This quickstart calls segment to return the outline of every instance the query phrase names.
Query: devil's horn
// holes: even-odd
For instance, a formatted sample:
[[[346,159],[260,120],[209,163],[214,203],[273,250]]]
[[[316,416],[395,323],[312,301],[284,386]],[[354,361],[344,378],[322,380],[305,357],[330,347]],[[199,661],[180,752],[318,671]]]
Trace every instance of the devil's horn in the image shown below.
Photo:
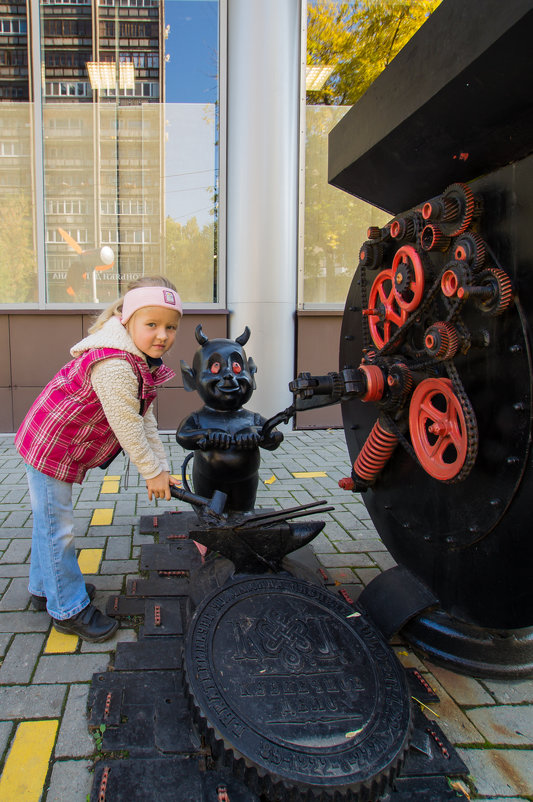
[[[198,324],[195,330],[195,336],[198,343],[202,346],[206,344],[209,340],[207,336],[203,333],[201,324]]]
[[[242,346],[244,346],[247,342],[250,336],[250,330],[248,326],[246,326],[244,332],[238,337],[234,340]]]

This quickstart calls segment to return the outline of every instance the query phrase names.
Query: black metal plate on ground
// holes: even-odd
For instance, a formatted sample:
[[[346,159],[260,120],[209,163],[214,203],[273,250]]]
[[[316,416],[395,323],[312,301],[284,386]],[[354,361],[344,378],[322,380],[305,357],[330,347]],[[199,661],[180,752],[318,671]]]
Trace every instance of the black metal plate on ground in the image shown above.
[[[383,798],[382,802],[455,802],[459,799],[465,800],[465,796],[457,793],[450,787],[446,777],[441,776],[437,777],[430,777],[402,779],[398,779],[395,783],[394,791],[389,795]]]
[[[145,802],[148,796],[161,802],[218,802],[225,792],[232,802],[272,802],[276,798],[268,779],[260,782],[260,792],[243,785],[243,775],[218,768],[224,754],[213,755],[208,748],[202,747],[191,714],[187,709],[182,684],[182,657],[183,635],[146,636],[145,627],[140,627],[139,641],[118,643],[113,670],[94,675],[89,700],[91,729],[106,724],[103,742],[103,759],[96,763],[91,802],[97,802],[104,766],[109,768],[105,802]],[[209,593],[218,596],[231,574],[231,562],[212,554],[199,570],[192,572],[191,582],[182,578],[137,578],[128,582],[128,597],[119,597],[118,609],[132,611],[140,604],[151,604],[152,615],[156,604],[179,604],[184,629],[190,628],[190,606],[204,601]],[[432,775],[438,770],[453,775],[462,763],[441,732],[416,709],[412,742],[418,749],[411,747],[406,755],[406,771]],[[387,798],[387,802],[438,802],[456,798],[443,778],[417,776],[404,781]],[[320,586],[301,583],[326,596],[336,609],[341,606],[340,632],[344,632],[345,621],[351,627],[355,620],[343,617],[359,611],[357,603],[349,608],[338,595],[339,585],[327,591]],[[251,653],[263,643],[272,648],[268,630],[257,637],[252,631],[238,642],[238,649]],[[314,554],[293,563],[292,571],[299,576],[308,577],[316,567]],[[334,702],[344,691],[320,691],[320,683],[313,695],[320,701],[321,696]],[[443,756],[434,738],[424,730],[430,725],[450,755],[450,760]],[[342,677],[346,669],[341,653],[340,664],[332,660],[333,674]],[[297,693],[287,695],[294,711],[294,702],[312,695],[303,692],[302,687]],[[291,582],[290,576],[257,577],[260,581]],[[382,777],[380,773],[372,790],[373,802],[378,801]],[[320,655],[327,660],[328,641],[317,642]],[[297,655],[301,642],[296,631],[293,647]],[[286,646],[285,660],[290,655],[291,641],[281,640]],[[288,680],[301,675],[294,668],[287,675]],[[285,788],[282,795],[285,802],[289,801],[289,789]],[[106,759],[106,752],[118,753],[115,759]],[[323,582],[328,579],[326,571],[317,574]],[[355,799],[350,790],[342,799]],[[125,751],[136,760],[122,759]],[[324,679],[324,673],[318,672],[314,679]],[[282,610],[288,598],[282,593]],[[284,633],[282,616],[278,633]],[[272,659],[282,661],[280,651]],[[309,675],[304,672],[303,682],[309,682]],[[132,607],[123,606],[123,600],[132,603]],[[317,726],[324,728],[328,722],[321,721]],[[416,697],[423,701],[419,688]],[[316,731],[315,723],[308,729]]]
[[[287,555],[283,560],[282,567],[291,574],[322,585],[334,584],[328,573],[320,564],[310,543],[300,548]]]
[[[188,530],[198,523],[198,518],[194,512],[167,511],[163,513],[152,516],[140,516],[140,534],[146,534],[157,533],[162,541],[167,535],[177,535],[182,534],[188,537]]]
[[[355,605],[359,596],[362,591],[363,587],[357,584],[343,584],[342,585],[334,588],[329,588],[333,591],[338,593],[347,603],[351,605]]]
[[[102,700],[107,694],[111,694],[111,706],[114,705],[113,698],[120,700],[120,706],[124,703],[140,704],[153,703],[164,695],[174,695],[181,691],[181,676],[178,672],[168,671],[157,671],[145,672],[141,671],[121,672],[109,671],[94,674],[88,697],[88,706],[91,711],[89,726],[97,726],[106,720],[105,709],[107,703]]]
[[[135,671],[176,670],[182,668],[181,641],[176,638],[152,638],[147,641],[130,642],[122,642],[117,644],[114,666],[114,671]]]
[[[147,802],[147,798],[160,802],[197,802],[203,799],[202,781],[198,770],[186,758],[171,758],[169,759],[157,759],[101,761],[95,765],[95,777],[89,802],[97,802],[101,799],[100,790],[105,781],[103,799],[115,802]]]
[[[402,770],[402,777],[424,777],[442,775],[458,777],[467,775],[469,770],[435,721],[429,720],[416,708],[414,714],[415,727],[411,741],[411,745]]]
[[[409,689],[412,696],[417,700],[424,703],[431,702],[435,703],[439,702],[439,697],[437,694],[424,677],[416,668],[406,668],[406,672]]]
[[[106,609],[106,614],[117,618],[131,616],[144,615],[145,609],[145,600],[141,598],[126,597],[122,595],[114,595],[107,598]]]
[[[302,580],[277,575],[237,581],[215,592],[197,608],[186,637],[185,666],[188,688],[199,722],[216,752],[224,751],[226,760],[237,765],[244,758],[252,790],[266,792],[269,800],[287,798],[287,786],[304,795],[311,791],[320,799],[328,799],[340,792],[348,799],[368,798],[369,788],[377,798],[395,773],[407,750],[410,727],[410,703],[404,671],[377,629],[364,616],[352,617],[353,608],[323,589]]]
[[[187,594],[190,574],[185,568],[183,574],[175,576],[148,578],[128,579],[126,595],[131,597],[180,596]]]
[[[198,762],[182,758],[171,758],[167,759],[146,759],[140,760],[102,761],[96,764],[94,782],[89,802],[99,802],[104,775],[105,800],[116,802],[145,802],[149,799],[159,802],[216,802],[223,797],[223,788],[231,802],[260,802],[259,798],[228,772],[222,771],[202,773],[198,766]]]
[[[178,570],[192,570],[198,567],[202,564],[201,556],[193,541],[189,540],[184,540],[169,544],[148,544],[143,546],[141,550],[140,565],[141,570],[161,571]]]
[[[182,635],[184,630],[181,606],[179,599],[149,599],[143,600],[145,603],[144,636],[159,636]]]
[[[96,727],[101,721],[106,725],[102,745],[103,751],[112,752],[125,749],[131,754],[155,756],[159,753],[193,753],[199,745],[193,733],[186,701],[182,690],[181,675],[177,672],[121,672],[114,674],[96,675],[97,686],[93,683],[88,704],[92,708],[89,726]]]

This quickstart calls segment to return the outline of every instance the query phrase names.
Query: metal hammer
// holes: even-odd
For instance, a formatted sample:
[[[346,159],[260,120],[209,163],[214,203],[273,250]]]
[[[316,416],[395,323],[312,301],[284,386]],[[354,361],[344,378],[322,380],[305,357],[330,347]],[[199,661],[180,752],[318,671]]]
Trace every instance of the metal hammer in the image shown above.
[[[211,499],[209,499],[178,487],[171,485],[170,492],[173,497],[180,500],[202,509],[202,511],[216,518],[221,518],[227,499],[227,494],[219,490],[215,490]]]

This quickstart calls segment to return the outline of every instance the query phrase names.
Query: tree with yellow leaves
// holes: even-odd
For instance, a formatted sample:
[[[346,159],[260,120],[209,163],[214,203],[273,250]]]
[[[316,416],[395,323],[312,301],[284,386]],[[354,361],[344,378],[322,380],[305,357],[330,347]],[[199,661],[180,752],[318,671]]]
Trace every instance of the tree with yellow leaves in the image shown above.
[[[307,58],[308,65],[327,65],[335,68],[330,77],[320,90],[308,93],[307,102],[312,105],[353,105],[387,66],[437,7],[442,0],[354,0],[350,2],[335,2],[331,0],[316,0],[308,5]]]

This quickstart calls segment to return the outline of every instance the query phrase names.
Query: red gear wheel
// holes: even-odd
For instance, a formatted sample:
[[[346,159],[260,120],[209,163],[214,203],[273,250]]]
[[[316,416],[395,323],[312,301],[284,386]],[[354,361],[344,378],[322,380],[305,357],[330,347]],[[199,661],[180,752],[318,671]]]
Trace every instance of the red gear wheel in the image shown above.
[[[475,198],[473,192],[467,184],[459,183],[454,183],[445,189],[442,195],[443,202],[445,205],[452,201],[456,201],[458,205],[458,213],[453,221],[446,221],[446,227],[443,226],[445,232],[449,237],[454,237],[464,233],[470,225],[475,211]]]
[[[396,329],[402,326],[407,319],[408,314],[406,310],[398,307],[397,300],[394,293],[394,287],[393,270],[385,269],[380,272],[374,281],[369,296],[369,307],[363,311],[363,315],[367,316],[371,337],[375,345],[380,349],[389,341]]]
[[[460,286],[459,279],[455,270],[449,269],[444,272],[441,279],[441,287],[443,294],[447,297],[453,297],[456,293]]]
[[[485,274],[489,274],[488,280],[496,284],[497,288],[496,293],[496,302],[487,310],[490,315],[496,316],[502,314],[511,305],[513,298],[513,289],[511,281],[506,273],[499,268],[490,267],[486,269]]]
[[[445,252],[449,247],[451,242],[451,238],[444,235],[438,226],[431,224],[427,224],[423,229],[420,235],[420,245],[424,251],[438,251]]]
[[[454,357],[458,349],[459,341],[455,327],[450,323],[442,321],[438,321],[430,326],[426,331],[424,337],[424,347],[427,353],[439,360],[446,360]]]
[[[394,256],[392,264],[393,282],[393,291],[398,305],[407,312],[412,312],[418,307],[423,295],[425,281],[424,270],[420,255],[412,245],[404,245],[397,250]]]
[[[450,481],[459,474],[465,462],[468,452],[468,431],[464,413],[460,402],[454,392],[451,380],[444,378],[429,378],[419,383],[412,396],[409,413],[409,425],[412,444],[421,465],[429,475],[441,481]]]
[[[473,232],[467,232],[458,239],[455,243],[455,247],[454,258],[458,261],[466,261],[470,263],[474,272],[478,271],[484,266],[486,255],[486,247],[482,237]]]
[[[382,370],[376,365],[370,365],[360,364],[359,369],[365,376],[367,388],[365,394],[361,397],[361,401],[365,402],[372,401],[379,401],[383,396],[385,382]]]

